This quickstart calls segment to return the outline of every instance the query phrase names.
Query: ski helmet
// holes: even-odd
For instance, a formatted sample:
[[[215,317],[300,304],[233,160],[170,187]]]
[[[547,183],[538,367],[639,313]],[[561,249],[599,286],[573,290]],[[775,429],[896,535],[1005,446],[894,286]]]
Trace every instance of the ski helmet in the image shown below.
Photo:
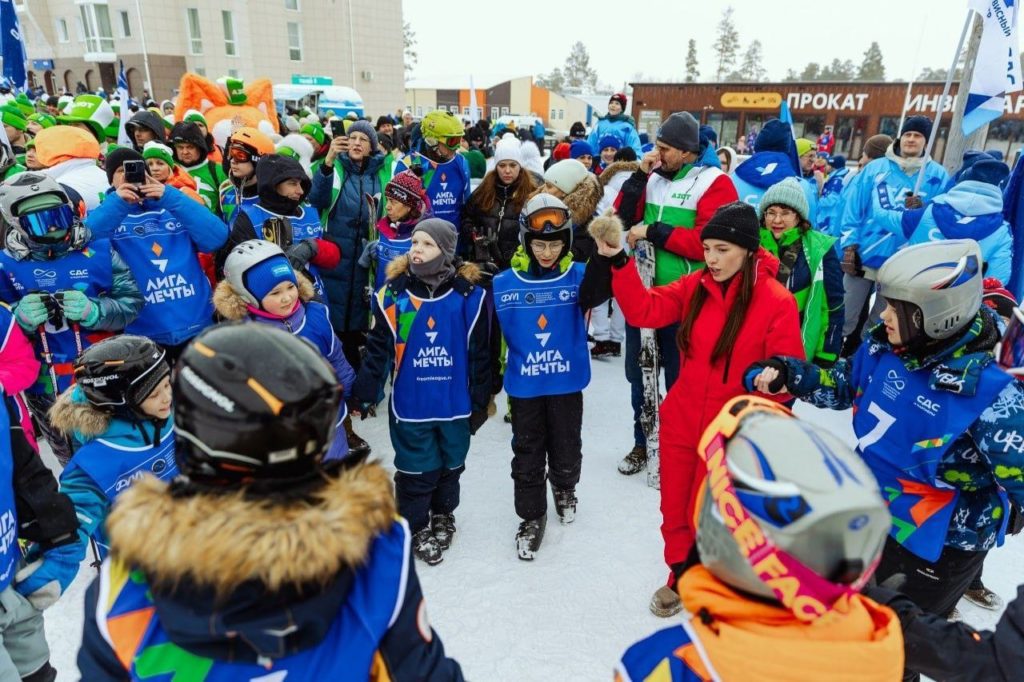
[[[566,243],[566,251],[571,248],[573,237],[573,225],[570,210],[561,200],[550,194],[542,193],[534,196],[527,201],[520,215],[520,243],[532,259],[532,253],[529,247],[529,241],[536,239],[547,241],[561,240]]]
[[[85,214],[84,202],[73,202],[65,188],[48,175],[36,172],[23,172],[0,185],[0,214],[6,227],[5,246],[16,257],[23,258],[30,252],[46,252],[51,256],[79,247],[84,243],[87,233],[81,221]]]
[[[445,141],[450,141],[455,138],[461,138],[464,134],[464,126],[450,111],[435,110],[429,113],[424,117],[421,123],[421,130],[424,141],[428,147],[434,147]]]
[[[246,275],[254,266],[276,257],[285,258],[285,254],[279,246],[269,241],[258,239],[254,239],[243,242],[232,249],[225,260],[224,267],[224,279],[229,283],[236,293],[240,296],[249,304],[255,307],[260,307],[260,303],[252,294],[246,284]]]
[[[923,333],[927,338],[936,340],[949,338],[967,325],[975,318],[982,303],[983,281],[981,250],[977,242],[970,239],[936,241],[910,246],[890,256],[877,273],[879,293],[896,308],[900,323],[900,335],[904,343],[909,343]]]
[[[275,146],[273,141],[264,133],[254,127],[242,127],[232,133],[228,145],[229,156],[233,146],[239,148],[248,154],[253,164],[257,163],[262,156],[275,153]]]
[[[78,357],[73,366],[74,378],[90,405],[108,414],[113,414],[121,410],[128,410],[138,416],[145,416],[138,408],[171,371],[164,350],[152,340],[140,336],[123,334],[106,339],[89,347]]]
[[[721,581],[743,592],[779,600],[806,622],[826,612],[841,596],[860,589],[873,574],[892,523],[875,479],[860,457],[835,436],[793,416],[789,410],[770,400],[742,395],[728,402],[702,436],[698,450],[707,465],[708,474],[697,518],[697,546],[703,565]]]
[[[181,356],[172,380],[175,399],[176,461],[188,484],[215,489],[247,487],[255,492],[286,491],[316,480],[320,476],[322,460],[334,437],[342,391],[331,367],[311,343],[280,328],[253,322],[219,324],[204,331],[191,342]]]

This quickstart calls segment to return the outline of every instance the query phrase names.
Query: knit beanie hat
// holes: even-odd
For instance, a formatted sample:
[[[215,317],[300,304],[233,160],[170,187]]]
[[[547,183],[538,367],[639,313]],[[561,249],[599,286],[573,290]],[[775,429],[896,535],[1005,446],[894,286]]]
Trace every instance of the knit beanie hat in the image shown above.
[[[657,140],[662,142],[676,149],[695,153],[699,151],[699,125],[696,119],[688,112],[677,112],[669,116],[658,131]]]
[[[614,148],[616,151],[622,147],[622,143],[620,139],[617,135],[605,135],[600,138],[598,145],[599,152],[607,148]]]
[[[203,114],[197,110],[193,109],[189,109],[185,114],[182,120],[188,122],[199,123],[208,128],[207,122]]]
[[[440,218],[428,218],[418,223],[412,233],[413,236],[418,232],[425,232],[441,250],[445,264],[449,265],[454,261],[457,239],[457,230],[451,222]]]
[[[716,148],[718,145],[718,137],[716,131],[709,125],[701,125],[699,128],[699,136],[701,144],[710,144]]]
[[[143,157],[140,153],[129,147],[118,147],[112,151],[106,156],[105,165],[105,169],[108,180],[112,185],[114,175],[117,170],[122,167],[125,161],[132,160],[142,161]]]
[[[893,140],[890,136],[883,134],[879,134],[871,137],[866,141],[862,152],[867,156],[869,160],[872,160],[884,157],[887,149],[892,145]]]
[[[587,176],[589,172],[583,164],[575,159],[566,159],[553,164],[544,172],[544,181],[553,185],[566,194],[570,194]]]
[[[157,141],[153,140],[145,143],[142,154],[143,159],[158,159],[162,161],[172,168],[174,168],[175,164],[173,156],[173,150],[168,146]]]
[[[254,299],[262,304],[263,298],[282,282],[289,281],[297,285],[295,273],[290,263],[284,254],[273,256],[260,262],[246,270],[243,276],[243,283],[247,291],[252,295]]]
[[[764,215],[768,208],[774,205],[784,206],[796,211],[803,220],[809,222],[809,205],[801,183],[791,176],[769,187],[762,197],[757,210],[757,218],[763,225]]]
[[[570,138],[586,137],[586,128],[582,122],[577,121],[573,123],[570,129],[569,134]]]
[[[584,155],[594,156],[594,151],[590,144],[585,140],[575,140],[570,147],[570,159],[577,159]]]
[[[493,156],[495,165],[503,161],[513,161],[522,166],[522,143],[516,139],[512,138],[499,140],[495,147]]]
[[[999,279],[995,278],[987,278],[983,280],[983,293],[982,302],[986,305],[993,309],[1002,317],[1012,318],[1013,314],[1013,308],[1017,307],[1017,302],[1012,293],[1007,290]]]
[[[352,123],[347,130],[347,135],[351,136],[353,133],[358,132],[365,135],[369,138],[371,146],[371,153],[376,154],[379,150],[379,142],[377,134],[373,127],[368,121],[359,120]]]
[[[815,149],[816,147],[815,143],[805,138],[798,138],[795,142],[796,145],[797,155],[801,157],[805,154]]]
[[[833,169],[837,170],[842,169],[846,167],[847,161],[846,157],[841,155],[834,155],[828,159],[828,163]]]
[[[396,174],[386,185],[384,193],[387,199],[396,201],[409,207],[413,211],[412,218],[416,219],[421,215],[426,201],[425,191],[421,177],[411,169]]]
[[[27,119],[18,107],[12,103],[7,103],[0,107],[0,118],[4,124],[21,131],[25,131],[28,123]]]
[[[760,227],[757,214],[752,206],[741,201],[735,201],[720,207],[702,229],[701,240],[716,239],[733,243],[750,251],[757,251],[760,245]]]
[[[613,101],[617,101],[621,106],[624,112],[627,107],[628,100],[627,96],[623,93],[614,93],[609,99],[609,103]]]
[[[772,151],[786,153],[789,151],[789,145],[792,138],[792,132],[788,124],[784,123],[778,119],[771,119],[765,123],[762,129],[755,139],[754,152],[759,152]]]
[[[55,126],[57,123],[56,118],[48,114],[42,113],[34,113],[27,118],[27,122],[36,122],[44,128],[49,128]]]
[[[571,145],[566,142],[562,142],[555,146],[555,147],[551,154],[555,161],[561,161],[570,158]]]
[[[932,126],[932,122],[928,117],[917,115],[906,118],[900,131],[900,137],[908,132],[917,132],[921,134],[926,138],[930,137]]]
[[[960,177],[958,181],[976,181],[998,186],[1009,176],[1010,170],[1006,163],[989,158],[982,158],[969,167]]]
[[[322,145],[325,140],[325,132],[323,127],[318,123],[308,123],[299,128],[298,132],[303,135],[308,135],[314,139],[318,145]]]

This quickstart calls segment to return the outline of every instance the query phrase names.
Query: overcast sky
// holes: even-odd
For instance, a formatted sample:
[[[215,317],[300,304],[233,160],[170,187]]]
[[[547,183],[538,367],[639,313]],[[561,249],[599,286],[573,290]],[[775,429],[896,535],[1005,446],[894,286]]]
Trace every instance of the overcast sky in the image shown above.
[[[764,47],[764,65],[771,80],[781,80],[789,67],[800,72],[809,60],[825,64],[837,57],[859,65],[871,41],[878,41],[883,54],[887,80],[903,80],[918,74],[923,67],[948,68],[966,15],[967,0],[843,0],[839,3],[819,0],[626,0],[609,5],[553,0],[519,0],[500,4],[461,0],[403,0],[404,18],[416,32],[418,62],[411,76],[418,81],[448,81],[462,74],[473,74],[475,87],[483,87],[513,76],[538,75],[563,64],[573,42],[580,39],[587,47],[600,80],[618,88],[641,72],[644,82],[683,77],[687,40],[696,38],[701,81],[708,81],[714,70],[712,45],[723,9],[731,5],[743,50],[751,40],[760,39]]]

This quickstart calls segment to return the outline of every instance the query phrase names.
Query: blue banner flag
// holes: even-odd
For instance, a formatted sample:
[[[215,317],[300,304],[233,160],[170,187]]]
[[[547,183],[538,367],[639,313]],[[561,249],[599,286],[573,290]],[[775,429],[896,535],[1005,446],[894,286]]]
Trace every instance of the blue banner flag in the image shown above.
[[[985,124],[997,119],[1004,113],[1004,99],[1007,94],[1023,89],[1017,28],[1017,0],[969,0],[968,6],[983,18],[983,31],[971,80],[962,125],[964,135],[968,135]]]
[[[13,0],[0,0],[0,54],[3,60],[3,75],[11,81],[16,88],[27,90],[26,53],[18,19]]]

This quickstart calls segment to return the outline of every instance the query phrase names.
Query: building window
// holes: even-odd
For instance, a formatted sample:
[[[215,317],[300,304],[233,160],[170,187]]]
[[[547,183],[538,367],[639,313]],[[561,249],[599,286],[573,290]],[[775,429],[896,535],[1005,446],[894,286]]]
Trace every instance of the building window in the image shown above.
[[[238,70],[234,68],[230,68],[229,70],[228,68],[228,76],[232,78],[239,78],[239,72]]]
[[[562,120],[564,119],[564,111],[563,109],[559,109],[559,119]]]
[[[555,109],[551,109],[549,119],[551,120],[555,120],[557,116],[557,110]]]
[[[114,41],[108,8],[106,4],[98,4],[88,3],[79,6],[81,19],[85,34],[86,44],[86,53],[114,53]]]
[[[288,43],[289,57],[291,61],[302,61],[303,57],[302,38],[301,25],[296,22],[287,22]]]
[[[86,38],[83,20],[81,16],[76,16],[75,19],[76,33],[78,42],[84,43]]]
[[[883,116],[880,118],[878,134],[884,134],[894,138],[898,136],[898,129],[900,118],[899,116]]]
[[[490,111],[490,117],[492,120],[497,119],[499,115],[499,111],[498,107],[491,106]]]
[[[297,11],[299,10],[299,0],[285,0],[285,6],[286,10],[290,10]]]
[[[125,11],[119,11],[120,17],[122,35],[121,37],[127,38],[131,37],[131,31],[129,17],[129,13]]]
[[[505,106],[501,108],[501,114],[502,116],[510,114],[509,113],[509,107]]]
[[[465,116],[469,116],[469,107],[465,105],[462,109],[462,115]]]
[[[423,106],[417,106],[416,109],[416,116],[418,117],[422,117],[423,115]]]
[[[206,69],[203,67],[196,67],[192,70],[198,75],[204,77],[206,76]]]
[[[56,29],[58,42],[62,43],[66,43],[70,42],[70,38],[66,19],[60,18],[56,20]]]
[[[228,11],[222,11],[222,21],[225,40],[225,54],[228,56],[237,56],[236,44],[232,12]]]
[[[203,54],[202,40],[198,10],[197,8],[189,8],[186,10],[188,29],[190,54],[195,55],[199,55]]]

